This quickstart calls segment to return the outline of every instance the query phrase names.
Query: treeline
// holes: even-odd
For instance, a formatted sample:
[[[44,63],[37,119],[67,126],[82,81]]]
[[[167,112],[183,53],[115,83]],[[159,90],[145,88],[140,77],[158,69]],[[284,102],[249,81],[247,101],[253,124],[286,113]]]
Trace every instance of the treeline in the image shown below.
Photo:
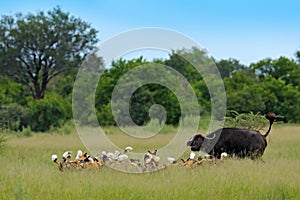
[[[281,116],[281,119],[286,122],[300,122],[300,66],[298,61],[284,57],[276,59],[269,58],[253,63],[249,66],[245,66],[235,59],[214,60],[218,68],[224,82],[226,93],[228,116],[234,111],[240,113],[247,113],[251,112],[264,114],[270,111],[274,112]],[[150,84],[141,87],[133,93],[130,103],[130,113],[135,123],[141,125],[146,124],[150,119],[149,110],[153,104],[161,104],[165,109],[167,113],[166,123],[176,125],[182,116],[179,103],[175,95],[167,88],[158,84]],[[185,58],[190,58],[195,61],[198,58],[208,57],[205,50],[193,49],[175,51],[165,60],[156,60],[152,62],[166,65],[174,69],[183,75],[191,85],[197,97],[201,115],[210,114],[211,110],[211,97],[206,84],[202,76]],[[96,108],[99,121],[104,125],[114,125],[115,122],[111,113],[111,95],[115,85],[120,78],[129,71],[138,66],[150,63],[141,57],[140,58],[126,61],[122,59],[112,63],[112,67],[105,70],[100,80],[96,93]],[[122,116],[121,110],[119,115]]]
[[[285,122],[300,122],[300,91],[299,87],[300,83],[300,70],[299,63],[292,59],[281,57],[277,59],[265,59],[247,66],[240,64],[238,60],[232,59],[216,61],[215,62],[223,79],[226,91],[227,103],[227,110],[233,110],[239,113],[257,112],[264,113],[272,111],[280,115]],[[35,131],[46,131],[53,127],[61,126],[66,121],[72,118],[72,91],[77,69],[73,69],[60,75],[51,81],[47,88],[45,97],[42,99],[34,99],[28,90],[25,86],[12,80],[7,77],[2,77],[0,88],[0,105],[1,127],[16,130],[29,126]],[[156,60],[151,62],[146,60],[142,57],[136,59],[128,60],[121,59],[113,61],[110,68],[104,70],[96,90],[95,106],[98,119],[101,125],[117,125],[111,111],[111,99],[113,91],[119,79],[128,72],[133,69],[144,65],[155,64],[164,64],[174,69],[180,73],[188,80],[197,96],[201,115],[210,114],[211,108],[210,94],[202,77],[190,63],[183,59],[186,55],[198,57],[207,54],[204,50],[195,49],[174,51],[167,60]],[[159,104],[163,106],[167,113],[166,124],[177,125],[182,116],[180,106],[176,96],[173,92],[166,87],[158,84],[147,84],[137,89],[131,97],[129,106],[130,114],[134,122],[139,125],[144,125],[150,120],[149,113],[150,108],[155,104]],[[89,116],[83,115],[85,124],[89,124]],[[123,125],[132,125],[125,120],[122,120]],[[124,116],[126,114],[119,112],[118,117]]]
[[[47,131],[52,127],[59,127],[72,118],[72,94],[74,82],[79,68],[85,59],[93,66],[96,66],[98,70],[103,72],[95,93],[95,105],[96,113],[99,123],[104,126],[117,125],[111,110],[111,101],[112,93],[118,81],[126,73],[141,66],[150,65],[167,66],[177,71],[188,81],[196,95],[201,115],[209,115],[211,111],[211,97],[205,81],[201,75],[186,58],[200,65],[205,59],[214,61],[222,77],[226,91],[227,111],[233,110],[239,113],[257,112],[264,113],[271,111],[281,116],[283,121],[296,123],[300,122],[300,51],[295,52],[295,58],[280,57],[276,59],[266,58],[248,66],[241,64],[237,59],[228,59],[218,60],[208,56],[205,50],[196,48],[176,50],[171,53],[168,58],[163,60],[159,59],[148,61],[142,57],[129,60],[121,59],[113,61],[108,69],[104,69],[103,60],[95,55],[97,36],[97,32],[90,24],[61,11],[58,7],[46,13],[40,12],[36,14],[9,16],[2,16],[0,27],[0,67],[1,71],[0,90],[0,127],[4,129],[20,130],[25,127],[29,127],[34,131]],[[159,113],[153,113],[161,122],[165,120],[167,124],[177,125],[183,116],[178,99],[171,90],[160,84],[148,84],[138,88],[133,94],[130,99],[129,109],[133,122],[139,125],[144,125],[150,121],[149,110],[155,104],[160,104],[165,110],[167,115],[166,119],[159,117]],[[132,125],[132,121],[125,118],[125,111],[121,109],[123,105],[118,105],[119,109],[116,118],[121,121],[124,126]],[[81,116],[81,122],[88,125],[93,125],[91,120],[92,109]],[[167,77],[170,81],[177,79],[174,74]],[[162,74],[168,69],[162,67]],[[156,112],[162,111],[159,108]]]

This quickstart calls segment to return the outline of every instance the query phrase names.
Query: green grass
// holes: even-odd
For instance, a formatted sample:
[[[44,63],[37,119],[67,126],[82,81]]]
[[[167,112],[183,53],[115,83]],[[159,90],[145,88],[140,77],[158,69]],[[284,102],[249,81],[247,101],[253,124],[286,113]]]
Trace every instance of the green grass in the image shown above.
[[[54,134],[34,134],[30,137],[10,137],[0,151],[0,199],[102,199],[231,199],[255,200],[276,199],[300,199],[300,125],[280,125],[272,130],[267,148],[263,157],[265,163],[258,161],[228,159],[218,165],[204,165],[196,168],[170,167],[160,171],[143,174],[131,174],[118,171],[105,167],[98,170],[76,170],[60,172],[51,160],[51,154],[56,153],[60,155],[66,150],[75,150],[80,149],[85,150],[77,134],[62,135]],[[164,145],[172,138],[172,134],[163,134],[150,141],[146,141],[133,144],[136,140],[119,134],[111,134],[109,138],[121,146],[131,143],[140,150],[145,144],[151,147],[155,145],[160,146]]]

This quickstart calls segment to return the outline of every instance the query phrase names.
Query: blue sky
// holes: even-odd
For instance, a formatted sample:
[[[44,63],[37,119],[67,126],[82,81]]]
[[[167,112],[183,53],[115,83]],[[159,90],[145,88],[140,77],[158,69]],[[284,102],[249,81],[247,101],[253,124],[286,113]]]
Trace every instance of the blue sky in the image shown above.
[[[64,10],[75,16],[91,23],[93,27],[99,31],[99,40],[104,41],[122,32],[134,29],[146,27],[157,27],[171,29],[179,32],[195,40],[199,45],[207,50],[209,54],[218,59],[236,58],[245,64],[251,63],[267,57],[276,58],[282,55],[293,59],[295,51],[300,48],[300,1],[292,0],[281,1],[235,0],[213,1],[193,1],[189,0],[183,1],[175,0],[171,1],[161,0],[129,0],[125,1],[119,0],[96,0],[92,1],[58,0],[40,1],[34,0],[30,1],[22,0],[1,1],[0,14],[13,14],[17,12],[21,12],[26,13],[30,12],[34,13],[40,10],[48,10],[58,5]],[[157,57],[160,56],[158,52]]]

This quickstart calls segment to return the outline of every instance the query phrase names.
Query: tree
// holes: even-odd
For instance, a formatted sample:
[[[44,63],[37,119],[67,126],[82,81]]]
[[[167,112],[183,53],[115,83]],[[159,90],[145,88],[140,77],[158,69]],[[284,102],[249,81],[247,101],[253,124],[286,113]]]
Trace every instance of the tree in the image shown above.
[[[298,106],[300,103],[300,92],[296,89],[298,88],[294,87],[290,84],[286,84],[284,80],[280,79],[275,79],[275,78],[271,76],[267,76],[264,80],[261,85],[261,87],[263,91],[263,100],[265,103],[267,111],[271,111],[283,117],[283,119],[281,120],[292,122],[299,122],[300,120],[300,107]]]
[[[295,81],[293,80],[295,79],[299,79],[299,77],[294,77],[296,72],[300,68],[294,60],[285,57],[281,57],[275,60],[268,58],[260,61],[256,63],[251,64],[250,67],[255,73],[259,75],[260,79],[264,79],[265,77],[270,75],[276,79],[282,78],[280,79],[284,80],[287,84]]]
[[[99,82],[96,92],[95,102],[95,106],[97,110],[97,116],[101,124],[108,125],[116,125],[112,114],[110,105],[113,91],[119,79],[126,73],[136,67],[144,65],[150,63],[142,57],[138,57],[140,58],[130,60],[120,59],[112,62],[110,69],[105,70]],[[137,91],[133,97],[133,101],[135,106],[130,108],[133,116],[132,117],[134,121],[138,124],[142,124],[146,120],[145,116],[145,105],[142,105],[141,101],[145,104],[146,102],[139,98],[137,98],[147,94],[146,91],[147,88],[141,89]],[[128,121],[125,115],[122,111],[118,116],[123,122]],[[117,105],[121,108],[125,105]],[[145,100],[145,96],[142,98]],[[131,125],[129,124],[123,124],[126,125]]]
[[[236,111],[239,113],[247,113],[250,111],[254,113],[261,112],[262,114],[265,110],[265,102],[264,104],[262,93],[263,95],[263,90],[259,84],[255,82],[252,78],[247,76],[244,72],[238,71],[234,72],[231,78],[225,78],[224,83],[225,83],[227,100],[227,109]]]
[[[195,67],[195,66],[199,67],[202,65],[207,64],[208,60],[210,59],[207,54],[206,50],[202,49],[198,49],[197,47],[193,47],[190,49],[182,49],[174,51],[171,52],[173,53],[169,55],[169,59],[165,60],[164,63],[166,65],[173,68],[181,74],[191,83],[198,82],[196,81],[202,80],[202,76],[199,73]]]
[[[95,101],[95,106],[97,110],[97,116],[101,125],[115,125],[116,123],[112,115],[111,108],[111,102],[115,105],[116,116],[118,123],[125,126],[132,125],[132,120],[135,124],[144,125],[149,122],[150,116],[157,119],[160,123],[164,121],[164,116],[160,115],[152,106],[156,104],[160,104],[165,109],[167,116],[165,123],[168,124],[178,124],[181,115],[179,103],[174,93],[164,86],[168,83],[176,83],[178,77],[170,72],[165,68],[153,69],[157,63],[161,65],[162,61],[158,60],[151,62],[146,61],[142,56],[136,59],[128,60],[121,59],[112,62],[112,67],[105,70],[99,82],[96,93]],[[139,78],[147,76],[147,78],[152,77],[161,74],[168,74],[168,76],[162,76],[160,80],[163,85],[153,83],[142,85],[135,90],[130,97],[129,105],[124,100],[128,92],[127,88],[131,88],[137,84],[142,82]],[[113,101],[111,98],[117,83],[123,76],[131,70],[135,70],[133,74],[127,74],[125,77],[128,82],[125,82],[118,86],[119,90],[123,94]],[[129,107],[130,116],[128,116],[126,112]],[[145,65],[147,68],[138,68]]]
[[[298,65],[300,65],[300,50],[297,50],[295,54],[297,61]]]
[[[246,66],[242,65],[238,60],[230,58],[231,59],[225,60],[227,59],[223,59],[221,60],[216,62],[216,64],[220,72],[221,76],[223,79],[229,77],[231,77],[233,72],[243,70],[247,69],[246,68]]]
[[[94,45],[98,41],[96,37],[97,31],[92,28],[90,24],[72,16],[68,13],[64,13],[58,6],[51,11],[46,12],[40,11],[35,15],[30,13],[26,15],[19,13],[13,16],[2,16],[0,23],[0,67],[1,73],[8,75],[24,85],[30,90],[31,94],[34,99],[40,99],[44,98],[46,88],[50,80],[63,72],[79,67],[81,63],[89,52],[94,49]]]

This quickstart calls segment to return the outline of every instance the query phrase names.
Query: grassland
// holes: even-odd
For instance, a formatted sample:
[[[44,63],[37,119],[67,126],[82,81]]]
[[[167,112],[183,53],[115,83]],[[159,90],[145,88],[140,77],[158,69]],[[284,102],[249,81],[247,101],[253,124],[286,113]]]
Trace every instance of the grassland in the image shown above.
[[[300,199],[300,125],[280,125],[273,128],[269,140],[269,144],[263,157],[265,163],[258,161],[229,159],[218,165],[204,165],[193,169],[187,168],[170,167],[166,169],[155,172],[143,174],[131,174],[118,171],[105,167],[98,170],[76,170],[60,172],[50,158],[52,153],[60,154],[64,151],[70,149],[74,151],[84,148],[77,134],[64,135],[42,134],[34,134],[30,137],[10,137],[0,152],[0,199],[122,199],[241,199],[245,200],[274,199]],[[160,136],[151,144],[144,145],[164,145],[168,139],[173,138],[172,134],[165,134]],[[114,133],[110,138],[115,141],[119,141],[120,146],[129,142],[127,138]]]

